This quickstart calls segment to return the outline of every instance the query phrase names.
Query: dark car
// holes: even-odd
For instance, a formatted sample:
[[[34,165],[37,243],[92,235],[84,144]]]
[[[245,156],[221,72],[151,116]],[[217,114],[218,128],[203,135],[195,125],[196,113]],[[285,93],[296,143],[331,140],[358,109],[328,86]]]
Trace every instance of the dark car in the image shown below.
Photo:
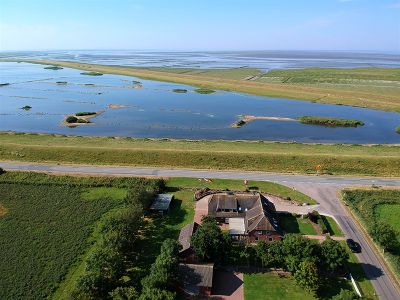
[[[352,239],[347,239],[346,242],[348,246],[353,253],[361,253],[361,248],[360,244],[356,242]]]

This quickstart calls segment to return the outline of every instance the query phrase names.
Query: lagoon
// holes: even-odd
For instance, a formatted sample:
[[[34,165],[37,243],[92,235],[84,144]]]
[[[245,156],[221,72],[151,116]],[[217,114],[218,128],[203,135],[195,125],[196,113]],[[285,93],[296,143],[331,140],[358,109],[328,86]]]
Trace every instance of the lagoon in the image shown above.
[[[400,135],[395,132],[395,128],[400,125],[400,114],[368,109],[257,96],[221,91],[211,94],[200,94],[195,92],[196,87],[179,84],[160,82],[131,77],[105,74],[101,76],[81,75],[82,71],[66,68],[58,70],[44,69],[44,65],[8,62],[0,62],[0,83],[11,83],[0,87],[0,131],[6,131],[87,135],[124,136],[146,138],[211,139],[246,140],[266,140],[329,143],[400,143]],[[354,128],[333,128],[283,121],[278,118],[288,118],[294,119],[306,115],[354,119],[364,122],[365,126]],[[91,120],[93,124],[86,126],[69,127],[62,124],[66,116],[85,111],[103,112]],[[241,115],[264,116],[277,118],[256,120],[240,128],[232,128],[231,125],[239,120]],[[176,93],[176,89],[187,90],[187,93]],[[22,110],[23,106],[32,106],[30,110]]]

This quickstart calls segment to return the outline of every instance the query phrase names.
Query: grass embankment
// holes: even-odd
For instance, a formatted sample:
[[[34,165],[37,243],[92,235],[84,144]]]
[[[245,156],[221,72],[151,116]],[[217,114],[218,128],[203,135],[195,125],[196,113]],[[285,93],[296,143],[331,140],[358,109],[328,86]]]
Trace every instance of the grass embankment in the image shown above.
[[[376,232],[377,224],[384,224],[384,228],[390,228],[397,234],[394,238],[398,241],[384,252],[380,251],[390,267],[396,275],[399,283],[400,273],[400,195],[400,189],[349,189],[343,191],[343,198],[361,222],[364,227],[371,236],[379,249],[384,246],[377,239],[382,237],[386,233],[382,232]]]
[[[79,265],[80,258],[94,242],[92,234],[94,227],[104,214],[120,206],[127,188],[139,182],[149,182],[144,179],[132,178],[102,178],[53,176],[31,173],[10,172],[0,175],[0,206],[4,208],[5,213],[0,217],[0,251],[2,255],[0,262],[0,299],[20,299],[24,298],[43,299],[51,296],[68,273]]]
[[[303,116],[299,118],[300,123],[307,124],[317,125],[331,127],[355,127],[362,126],[365,124],[361,121],[352,119],[335,118],[329,117],[307,116],[306,116]]]
[[[356,106],[391,111],[400,111],[399,89],[400,69],[382,68],[336,69],[277,70],[266,73],[250,68],[209,70],[181,68],[177,69],[169,68],[140,68],[120,66],[110,66],[62,61],[34,60],[24,60],[27,62],[45,64],[55,64],[65,67],[104,73],[132,76],[153,80],[181,83],[208,89],[234,91],[263,96],[280,97],[291,99],[301,99],[314,102]]]
[[[193,178],[177,177],[175,178],[170,178],[166,183],[167,187],[179,187],[179,188],[193,191],[197,189],[206,187],[212,189],[225,190],[227,189],[237,191],[244,191],[247,189],[244,185],[243,181],[241,180],[213,179],[206,181]],[[255,191],[272,194],[282,198],[290,200],[299,203],[316,204],[317,202],[309,196],[295,190],[282,185],[270,182],[258,181],[248,181],[248,189]]]
[[[0,137],[0,160],[36,162],[71,163],[84,164],[146,166],[183,168],[278,172],[315,174],[317,164],[322,166],[321,173],[340,175],[400,176],[400,146],[390,145],[377,145],[373,146],[361,145],[341,145],[286,143],[230,141],[209,141],[167,140],[100,137],[87,137],[29,134],[14,134],[2,133]]]

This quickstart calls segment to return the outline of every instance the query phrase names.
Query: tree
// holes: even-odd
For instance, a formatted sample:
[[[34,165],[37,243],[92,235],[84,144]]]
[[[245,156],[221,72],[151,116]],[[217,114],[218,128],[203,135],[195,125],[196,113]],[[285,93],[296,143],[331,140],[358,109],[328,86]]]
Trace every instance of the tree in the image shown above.
[[[201,226],[194,232],[191,239],[191,243],[195,252],[197,256],[206,261],[215,261],[217,262],[222,261],[224,256],[227,256],[231,248],[231,241],[228,235],[222,233],[221,229],[217,225],[215,218],[208,216],[204,216],[202,220]]]
[[[139,298],[139,295],[134,287],[118,287],[111,292],[109,294],[112,300],[135,300]]]
[[[314,294],[316,293],[320,285],[320,281],[318,272],[318,268],[314,262],[309,260],[305,260],[300,263],[298,268],[296,272],[294,273],[294,277],[297,283],[298,284],[305,289],[310,292]]]
[[[139,300],[174,300],[176,296],[177,295],[173,292],[172,292],[165,290],[154,288],[144,288],[144,289],[140,297],[139,296]]]
[[[6,171],[2,168],[0,166],[0,175],[6,173]]]
[[[354,291],[347,290],[341,289],[340,293],[331,298],[331,300],[355,300],[360,298],[354,293]]]
[[[396,248],[398,244],[397,239],[397,234],[395,230],[388,224],[381,222],[377,222],[372,226],[371,233],[371,234],[376,241],[382,246],[384,250],[390,251]]]
[[[286,234],[281,245],[281,249],[284,259],[286,267],[292,272],[295,272],[301,262],[307,259],[316,263],[319,264],[320,260],[320,246],[313,241],[302,236],[298,234]]]
[[[346,250],[339,242],[335,241],[328,237],[321,245],[321,249],[322,263],[326,268],[330,272],[334,272],[339,268],[345,265],[349,257],[349,256]]]

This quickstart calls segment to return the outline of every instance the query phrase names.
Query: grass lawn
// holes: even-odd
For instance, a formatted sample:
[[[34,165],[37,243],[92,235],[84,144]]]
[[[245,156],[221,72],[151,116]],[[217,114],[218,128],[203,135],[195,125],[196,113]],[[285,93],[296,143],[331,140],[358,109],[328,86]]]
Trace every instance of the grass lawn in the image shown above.
[[[297,286],[293,278],[291,277],[280,277],[272,273],[256,273],[252,274],[244,274],[244,292],[245,300],[265,300],[269,299],[274,300],[278,299],[281,300],[291,300],[295,299],[302,300],[307,300],[316,299],[314,296],[304,291],[301,287]]]
[[[377,299],[379,298],[375,295],[375,291],[370,281],[367,279],[364,271],[355,254],[350,251],[345,243],[346,242],[342,242],[344,246],[347,250],[349,254],[349,262],[348,266],[349,270],[357,284],[360,289],[362,295],[367,299]]]
[[[312,225],[310,220],[306,218],[296,217],[290,214],[280,214],[279,217],[279,221],[282,229],[287,233],[299,233],[305,235],[317,235],[317,233]]]
[[[400,146],[390,145],[338,145],[289,143],[254,141],[218,141],[196,140],[143,139],[123,138],[65,136],[57,135],[17,134],[0,133],[0,160],[35,162],[69,163],[103,165],[142,166],[203,169],[254,171],[290,173],[316,174],[316,166],[321,165],[323,174],[361,175],[376,176],[400,176]]]
[[[244,191],[246,188],[242,180],[211,179],[213,180],[211,182],[201,181],[196,178],[192,178],[179,177],[175,178],[169,178],[166,184],[169,187],[176,187],[190,189],[195,189],[207,187],[211,189],[219,189],[240,190]],[[302,193],[282,185],[270,182],[258,181],[248,181],[248,189],[273,194],[279,196],[285,199],[289,197],[292,200],[301,203],[316,204],[316,201],[310,197]]]
[[[336,222],[332,217],[326,216],[322,216],[321,214],[321,217],[323,220],[331,236],[343,237],[344,235],[342,231]]]
[[[222,70],[176,69],[162,68],[140,68],[121,66],[111,66],[73,62],[37,60],[24,60],[27,62],[45,64],[56,64],[62,66],[94,72],[132,76],[153,80],[182,83],[203,88],[232,91],[271,97],[284,97],[290,99],[302,99],[316,102],[358,106],[391,111],[400,111],[400,104],[398,93],[399,69],[391,68],[322,69],[281,70],[271,71],[264,74],[257,70],[249,68]],[[256,80],[245,80],[247,78],[257,76]]]

